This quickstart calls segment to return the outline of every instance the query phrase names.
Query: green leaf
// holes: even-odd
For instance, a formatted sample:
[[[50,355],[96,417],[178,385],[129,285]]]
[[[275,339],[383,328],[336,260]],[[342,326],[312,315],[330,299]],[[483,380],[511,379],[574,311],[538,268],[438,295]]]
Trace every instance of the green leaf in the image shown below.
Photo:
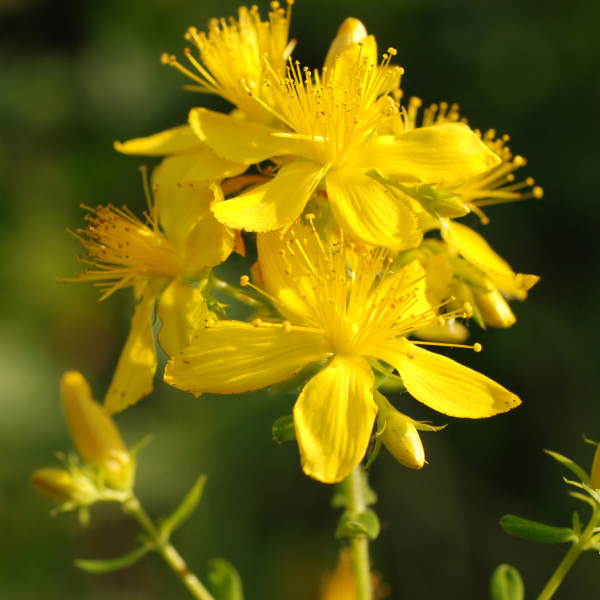
[[[296,440],[296,435],[293,417],[293,415],[286,415],[276,420],[272,428],[273,440],[280,444],[286,441]]]
[[[570,459],[560,454],[547,450],[543,450],[548,454],[579,477],[584,484],[589,484],[590,480],[589,476],[584,469],[579,466]]]
[[[372,540],[376,539],[380,531],[380,525],[378,517],[374,511],[367,509],[366,511],[357,516],[348,512],[343,513],[338,524],[335,535],[337,539],[348,537],[354,537],[358,535],[365,535]]]
[[[583,483],[580,483],[563,478],[565,482],[576,487],[578,487],[586,491],[597,504],[600,505],[600,494],[595,490],[588,485]]]
[[[578,512],[576,510],[573,514],[572,523],[573,521],[573,531],[574,531],[576,535],[580,535],[581,531],[581,524]]]
[[[492,600],[524,600],[524,587],[522,579],[519,573],[514,567],[506,564],[498,566],[494,573],[491,582],[491,596]]]
[[[201,475],[198,479],[193,487],[177,508],[161,525],[161,533],[167,537],[186,520],[187,520],[197,507],[200,501],[205,484],[207,479],[207,475]]]
[[[550,526],[521,518],[513,515],[506,515],[501,519],[500,524],[505,531],[512,535],[533,541],[552,544],[560,543],[564,543],[578,540],[575,534],[570,528],[561,528]]]
[[[596,447],[600,444],[599,443],[594,441],[594,440],[589,439],[585,434],[583,434],[583,438],[585,442]]]
[[[216,558],[209,561],[208,572],[208,579],[213,596],[217,600],[243,600],[243,592],[241,579],[237,571],[227,560]]]
[[[146,544],[139,547],[127,554],[117,558],[106,560],[75,560],[74,565],[83,570],[90,573],[100,574],[107,573],[125,568],[134,564],[152,549],[151,546]]]
[[[588,496],[575,492],[571,492],[570,490],[569,495],[584,502],[588,504],[594,509],[596,508],[596,503]]]
[[[376,459],[380,451],[382,445],[382,441],[380,437],[377,437],[372,451],[370,456],[367,462],[363,467],[363,471],[368,469]]]

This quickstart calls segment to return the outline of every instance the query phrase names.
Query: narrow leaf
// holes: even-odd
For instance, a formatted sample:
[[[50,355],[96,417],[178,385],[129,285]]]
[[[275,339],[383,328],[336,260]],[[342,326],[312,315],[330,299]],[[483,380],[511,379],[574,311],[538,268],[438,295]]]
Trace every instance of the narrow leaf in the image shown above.
[[[524,600],[524,587],[522,579],[519,573],[514,567],[506,564],[498,566],[494,573],[491,582],[491,596],[492,600]]]
[[[107,573],[125,568],[134,564],[152,549],[149,545],[143,545],[122,557],[106,560],[75,560],[74,565],[83,570],[90,573],[100,574]]]
[[[585,434],[583,434],[583,438],[585,442],[596,447],[600,444],[599,443],[593,440],[588,438]]]
[[[579,516],[577,511],[576,510],[573,514],[573,520],[572,518],[573,524],[573,530],[578,536],[581,532],[581,524]]]
[[[187,520],[197,507],[200,501],[205,484],[207,479],[207,475],[201,475],[198,479],[193,487],[177,508],[162,524],[160,532],[167,536]]]
[[[554,527],[528,520],[512,515],[506,515],[501,519],[500,524],[505,531],[512,535],[537,542],[554,544],[574,541],[578,538],[571,529]]]
[[[588,504],[594,509],[596,508],[596,504],[590,497],[583,494],[581,494],[577,492],[568,492],[570,496],[571,496],[584,502]]]
[[[213,596],[217,600],[243,600],[243,592],[241,579],[236,569],[227,561],[223,559],[216,558],[209,561],[208,572],[208,579]]]
[[[296,440],[296,435],[295,428],[293,419],[293,415],[286,415],[276,420],[272,428],[273,440],[280,444],[286,441]]]
[[[584,469],[583,469],[570,459],[564,456],[549,450],[544,450],[544,451],[566,467],[579,477],[584,484],[589,484],[590,480],[589,476]]]
[[[363,467],[363,471],[369,468],[378,456],[380,450],[382,445],[382,441],[380,437],[377,437],[372,451],[370,456],[367,462]]]

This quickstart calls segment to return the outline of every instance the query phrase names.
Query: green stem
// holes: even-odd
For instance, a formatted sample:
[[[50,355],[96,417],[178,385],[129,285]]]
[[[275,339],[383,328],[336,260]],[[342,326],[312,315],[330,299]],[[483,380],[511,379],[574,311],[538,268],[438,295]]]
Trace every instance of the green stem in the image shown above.
[[[364,535],[357,535],[351,538],[351,546],[353,566],[355,575],[357,595],[357,600],[371,600],[372,597],[371,588],[370,565],[368,543],[368,538]],[[349,512],[357,516],[364,512],[367,508],[363,495],[363,490],[361,478],[361,468],[359,464],[354,470],[344,481],[345,492],[348,504],[347,508]]]
[[[134,496],[123,504],[123,510],[129,515],[136,519],[153,541],[157,550],[192,594],[197,600],[215,600],[209,592],[199,580],[189,569],[187,565],[181,556],[173,546],[168,539],[164,539],[159,530],[154,524],[141,505],[137,497]]]
[[[536,600],[549,600],[554,594],[572,566],[586,547],[593,535],[600,519],[600,507],[596,506],[590,520],[586,528],[582,533],[577,543],[574,544],[561,562],[556,570]]]

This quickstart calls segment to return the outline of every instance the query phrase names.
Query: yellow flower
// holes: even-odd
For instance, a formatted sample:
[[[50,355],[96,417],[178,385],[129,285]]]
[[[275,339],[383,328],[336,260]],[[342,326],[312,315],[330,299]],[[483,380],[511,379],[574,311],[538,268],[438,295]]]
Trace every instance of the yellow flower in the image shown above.
[[[423,128],[394,135],[376,136],[377,129],[399,111],[390,95],[398,86],[403,69],[389,65],[396,51],[390,47],[379,67],[360,51],[367,42],[360,40],[357,56],[347,73],[346,51],[334,62],[333,71],[311,72],[290,60],[285,72],[276,70],[265,58],[266,78],[272,97],[269,103],[255,97],[258,103],[273,114],[287,129],[263,128],[262,134],[257,125],[204,109],[193,109],[190,114],[190,125],[219,155],[232,160],[241,160],[253,155],[256,162],[281,155],[295,155],[302,158],[294,162],[283,164],[272,181],[232,200],[216,204],[213,209],[218,220],[237,229],[264,232],[289,226],[300,215],[312,193],[323,183],[334,215],[341,227],[355,238],[369,244],[401,249],[417,246],[422,238],[415,216],[377,177],[403,183],[459,183],[501,162],[466,125],[452,123],[433,128]],[[254,93],[241,81],[249,95]],[[340,68],[344,77],[335,76]]]
[[[71,437],[79,454],[84,461],[91,463],[101,469],[111,487],[124,490],[131,489],[133,481],[133,466],[129,454],[115,423],[106,410],[93,399],[91,388],[83,376],[75,371],[69,371],[63,375],[61,382],[62,402],[64,414]]]
[[[514,171],[526,165],[527,161],[521,156],[513,156],[506,143],[510,140],[508,134],[496,139],[496,131],[491,129],[482,134],[478,129],[474,131],[484,144],[501,159],[499,163],[488,170],[473,176],[452,190],[457,195],[451,205],[440,206],[439,217],[460,217],[470,211],[474,211],[485,225],[490,221],[481,208],[488,206],[533,198],[541,199],[543,195],[542,188],[534,185],[534,179],[530,177],[519,183],[515,183]],[[445,102],[424,109],[420,126],[419,123],[419,113],[422,103],[418,97],[410,97],[405,119],[396,115],[388,122],[389,133],[399,133],[404,131],[445,125],[449,123],[467,123],[466,118],[460,118],[457,104],[449,105]],[[402,92],[398,91],[395,95],[397,100],[401,99]],[[522,191],[526,188],[531,190]]]
[[[90,209],[88,229],[76,232],[87,252],[80,260],[92,266],[78,275],[75,281],[86,281],[104,288],[102,300],[123,287],[133,286],[137,302],[129,335],[105,399],[105,406],[110,413],[119,412],[151,392],[157,363],[152,324],[152,312],[158,298],[158,314],[163,324],[157,339],[167,355],[171,356],[187,344],[194,329],[208,317],[207,305],[200,292],[189,284],[200,272],[223,262],[235,247],[236,237],[232,230],[216,221],[210,210],[213,194],[207,182],[192,179],[180,185],[183,175],[193,168],[194,159],[186,154],[165,159],[155,173],[155,203],[148,196],[150,213],[146,215],[146,222],[141,221],[125,208],[121,209],[111,206]]]
[[[288,12],[284,11],[277,2],[272,2],[268,22],[261,21],[258,9],[255,5],[249,10],[242,6],[238,12],[238,20],[212,19],[209,25],[207,34],[191,27],[184,37],[197,47],[200,57],[200,63],[187,48],[186,55],[198,73],[192,72],[179,63],[174,56],[163,55],[162,61],[173,66],[193,80],[198,85],[186,87],[188,89],[220,95],[237,107],[234,112],[235,120],[245,120],[253,123],[256,128],[257,142],[269,132],[265,124],[270,124],[274,117],[244,91],[238,81],[243,78],[254,94],[261,95],[263,91],[263,72],[262,57],[266,54],[275,67],[282,70],[295,42],[288,43],[289,26],[292,2],[288,2]],[[197,153],[197,168],[203,175],[197,179],[218,179],[222,177],[230,177],[243,171],[256,161],[256,150],[248,156],[237,156],[230,160],[217,156],[205,142],[205,137],[201,132],[198,136],[189,125],[184,125],[147,137],[130,140],[124,143],[116,142],[115,149],[126,154],[158,156],[187,153]]]
[[[71,504],[79,506],[85,506],[94,502],[96,498],[95,489],[91,486],[81,486],[77,480],[73,478],[72,474],[68,471],[64,469],[52,468],[44,468],[35,471],[31,477],[31,484],[37,492],[49,498],[58,504]]]
[[[258,236],[258,253],[266,294],[287,320],[273,323],[256,320],[251,324],[234,321],[222,321],[198,331],[189,346],[167,363],[164,381],[197,396],[204,392],[227,394],[251,391],[288,379],[310,362],[329,359],[328,363],[304,388],[294,408],[295,427],[305,473],[323,482],[332,483],[344,479],[363,457],[368,445],[377,409],[373,396],[375,379],[371,368],[382,369],[377,360],[382,360],[397,369],[409,392],[418,400],[438,411],[452,416],[472,418],[488,417],[509,410],[521,402],[516,396],[486,377],[443,356],[429,352],[403,336],[439,318],[425,300],[422,289],[423,269],[415,262],[394,274],[385,248],[369,250],[342,241],[333,245],[322,241],[315,230],[298,224],[281,237],[275,232]],[[243,277],[242,285],[249,284],[249,278]]]

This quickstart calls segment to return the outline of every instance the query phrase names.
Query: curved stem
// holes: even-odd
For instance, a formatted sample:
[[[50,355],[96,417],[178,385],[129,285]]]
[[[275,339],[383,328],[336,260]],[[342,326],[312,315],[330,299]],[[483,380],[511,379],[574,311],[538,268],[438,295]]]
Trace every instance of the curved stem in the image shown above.
[[[600,507],[596,506],[589,522],[586,528],[582,533],[577,543],[574,544],[565,556],[552,576],[536,600],[550,600],[562,582],[564,578],[581,553],[585,550],[587,545],[594,534],[600,518]]]
[[[368,544],[368,538],[364,535],[357,535],[351,538],[351,546],[353,566],[355,575],[357,596],[357,600],[372,600],[371,586],[370,567]],[[366,504],[363,495],[360,466],[359,464],[354,470],[344,481],[345,492],[348,504],[347,508],[349,512],[357,516],[366,511]]]
[[[157,550],[192,594],[197,600],[215,600],[209,592],[194,574],[189,569],[187,565],[181,556],[169,541],[168,539],[164,539],[159,530],[154,524],[141,505],[137,497],[134,496],[123,504],[123,510],[129,515],[136,519],[153,541]]]

